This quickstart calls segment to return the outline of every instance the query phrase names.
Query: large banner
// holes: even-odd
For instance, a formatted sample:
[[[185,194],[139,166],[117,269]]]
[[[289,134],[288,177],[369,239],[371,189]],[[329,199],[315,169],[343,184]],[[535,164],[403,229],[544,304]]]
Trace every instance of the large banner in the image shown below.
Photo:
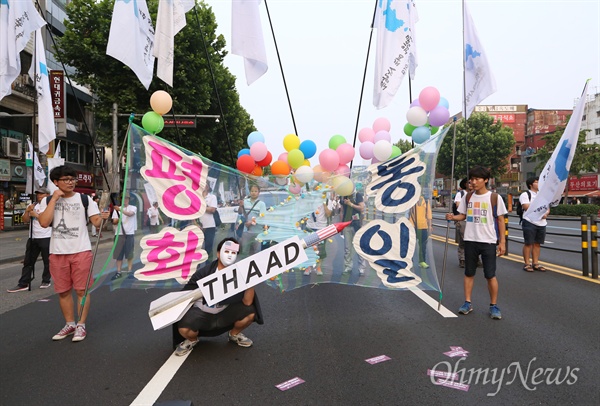
[[[431,204],[437,152],[446,131],[394,159],[366,167],[353,167],[350,178],[357,187],[352,195],[339,198],[334,191],[332,179],[324,183],[312,182],[303,186],[301,192],[296,194],[290,192],[285,179],[247,175],[179,147],[132,124],[129,131],[128,148],[127,160],[124,187],[131,204],[137,207],[137,227],[134,249],[134,273],[111,281],[115,272],[114,260],[109,260],[96,275],[94,288],[106,282],[113,288],[175,288],[186,282],[196,270],[216,258],[216,246],[225,237],[240,237],[241,248],[238,262],[265,251],[277,250],[276,245],[295,237],[307,242],[320,231],[310,227],[324,204],[334,208],[326,223],[340,225],[344,220],[342,206],[363,201],[364,211],[353,214],[344,232],[331,234],[305,249],[306,260],[266,280],[267,284],[284,291],[315,283],[336,283],[388,289],[403,289],[412,288],[440,290],[431,248],[431,218],[415,221],[415,207],[422,196]],[[215,195],[223,223],[216,228],[213,249],[206,248],[206,237],[214,231],[202,228],[213,224],[202,224],[210,196],[203,193],[208,184]],[[256,184],[260,190],[251,221],[238,212],[239,200],[248,196]],[[148,210],[157,202],[161,220],[158,226],[149,226]],[[259,268],[265,265],[264,261],[254,260]],[[364,269],[359,269],[359,263],[364,264]],[[118,238],[114,246],[119,247]]]

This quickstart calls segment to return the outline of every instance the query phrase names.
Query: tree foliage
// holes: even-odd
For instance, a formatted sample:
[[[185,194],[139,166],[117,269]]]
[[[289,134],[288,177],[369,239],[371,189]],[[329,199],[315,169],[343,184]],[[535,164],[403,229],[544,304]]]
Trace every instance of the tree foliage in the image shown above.
[[[106,51],[112,15],[114,0],[72,0],[67,7],[68,19],[65,23],[66,30],[64,36],[58,39],[57,58],[78,71],[71,76],[75,81],[90,88],[96,98],[94,104],[88,107],[94,110],[97,123],[97,140],[109,143],[112,136],[111,111],[113,103],[117,103],[119,113],[144,113],[151,110],[149,99],[155,90],[166,90],[173,99],[172,114],[185,115],[220,115],[219,105],[213,82],[212,71],[225,117],[225,123],[198,117],[196,129],[185,129],[165,128],[159,135],[176,143],[191,151],[198,152],[216,162],[233,165],[224,125],[226,124],[233,155],[244,146],[247,134],[255,129],[252,119],[240,103],[235,84],[235,78],[223,63],[226,54],[224,37],[216,33],[217,25],[213,10],[203,2],[197,1],[196,8],[186,14],[187,24],[175,37],[175,63],[172,89],[154,75],[150,88],[146,90],[131,70],[121,62],[107,55]],[[155,23],[158,0],[148,0],[148,9]],[[125,134],[126,119],[120,119],[120,134]]]
[[[479,164],[490,169],[492,177],[497,178],[507,171],[509,157],[513,151],[515,142],[512,128],[502,126],[500,122],[494,123],[493,117],[483,113],[475,113],[470,116],[465,125],[465,120],[461,120],[456,123],[456,146],[454,164],[454,179],[463,179],[467,174],[467,169]],[[437,160],[437,171],[447,176],[452,176],[452,161],[454,128],[450,128],[441,145]]]
[[[397,143],[393,144],[395,145],[404,153],[412,149],[413,148],[412,144],[410,140],[406,140],[400,139]]]
[[[591,130],[581,130],[579,133],[578,141],[572,163],[569,172],[569,176],[580,176],[581,173],[590,172],[597,172],[600,160],[600,145],[596,143],[592,144],[585,144],[586,136],[586,132]],[[541,138],[545,141],[544,146],[538,149],[538,153],[534,156],[537,160],[536,171],[541,171],[551,156],[566,128],[562,127],[551,133],[547,134]]]

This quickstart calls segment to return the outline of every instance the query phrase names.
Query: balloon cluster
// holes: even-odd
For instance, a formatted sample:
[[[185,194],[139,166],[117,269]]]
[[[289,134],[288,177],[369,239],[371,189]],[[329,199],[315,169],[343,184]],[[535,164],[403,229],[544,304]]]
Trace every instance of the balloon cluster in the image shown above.
[[[429,140],[430,136],[438,131],[440,126],[444,125],[449,119],[449,104],[447,100],[440,96],[440,92],[434,87],[429,86],[423,89],[419,95],[419,98],[414,100],[411,104],[406,116],[408,122],[404,128],[405,134],[412,137],[413,141],[417,144],[421,144]]]
[[[371,159],[372,163],[383,162],[396,157],[402,154],[402,151],[396,146],[391,143],[391,135],[390,133],[391,125],[388,119],[382,117],[375,120],[371,128],[365,127],[360,130],[358,137],[361,142],[359,149],[360,156],[366,160]]]
[[[257,131],[254,131],[248,135],[247,140],[248,148],[243,149],[238,152],[238,158],[236,163],[237,169],[244,173],[251,174],[257,176],[263,176],[263,167],[270,165],[272,161],[272,155],[265,143],[265,138],[263,134]]]
[[[172,107],[172,98],[168,93],[162,90],[160,90],[153,93],[150,99],[150,104],[153,110],[153,111],[145,113],[142,119],[142,126],[148,133],[157,134],[164,128],[164,120],[162,116],[170,111]]]

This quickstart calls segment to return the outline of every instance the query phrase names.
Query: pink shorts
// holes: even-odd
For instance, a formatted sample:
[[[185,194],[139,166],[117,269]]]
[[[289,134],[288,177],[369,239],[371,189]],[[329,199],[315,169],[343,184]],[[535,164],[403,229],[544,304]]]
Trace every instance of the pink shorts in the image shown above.
[[[50,266],[50,271],[54,285],[54,289],[56,293],[63,293],[72,289],[79,290],[85,290],[88,275],[91,265],[93,256],[91,250],[73,254],[51,254],[49,258]]]

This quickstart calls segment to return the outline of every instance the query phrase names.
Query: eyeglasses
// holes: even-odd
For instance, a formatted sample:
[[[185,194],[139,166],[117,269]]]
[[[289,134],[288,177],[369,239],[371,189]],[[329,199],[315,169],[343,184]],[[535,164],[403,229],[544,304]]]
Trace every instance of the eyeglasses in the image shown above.
[[[58,180],[68,184],[72,184],[77,183],[78,180],[75,178],[60,178],[62,179],[58,179]]]

